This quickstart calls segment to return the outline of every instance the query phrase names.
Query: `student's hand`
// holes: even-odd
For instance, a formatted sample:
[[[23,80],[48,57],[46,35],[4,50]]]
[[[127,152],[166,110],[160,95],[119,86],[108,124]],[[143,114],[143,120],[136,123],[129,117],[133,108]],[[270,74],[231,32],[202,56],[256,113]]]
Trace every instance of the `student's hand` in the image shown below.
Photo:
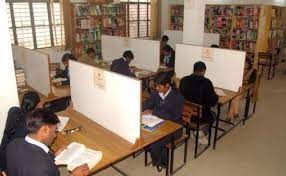
[[[88,175],[90,171],[90,170],[87,164],[83,164],[85,165],[82,165],[76,168],[72,171],[71,176],[88,176]]]
[[[151,115],[153,112],[153,110],[147,109],[149,110],[145,110],[142,114],[143,115]]]
[[[61,147],[59,150],[58,149],[55,153],[55,156],[57,156],[66,149],[66,146]]]

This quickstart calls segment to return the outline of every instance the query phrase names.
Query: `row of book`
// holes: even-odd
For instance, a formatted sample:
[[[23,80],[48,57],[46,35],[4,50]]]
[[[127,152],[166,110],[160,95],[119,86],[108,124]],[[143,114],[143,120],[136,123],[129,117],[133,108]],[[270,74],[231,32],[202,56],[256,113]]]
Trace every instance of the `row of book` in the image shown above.
[[[171,16],[183,16],[184,14],[184,6],[172,6],[171,9]]]
[[[102,5],[102,14],[105,15],[121,15],[125,13],[125,9],[121,6],[108,5],[104,5],[103,7]]]
[[[286,19],[271,19],[271,25],[270,23],[271,29],[286,27],[285,26],[285,24],[281,23],[283,22],[281,21]]]
[[[207,6],[206,9],[206,15],[210,14],[208,15],[219,16],[232,16],[233,14],[233,8],[232,10],[231,6]]]
[[[267,38],[271,39],[276,38],[281,38],[286,37],[285,34],[286,34],[286,30],[284,29],[279,29],[277,30],[270,30],[269,33],[269,37]]]
[[[95,29],[83,30],[85,31],[79,30],[77,30],[75,36],[76,34],[75,38],[75,41],[78,42],[88,43],[97,41],[101,40],[101,29],[97,28],[93,28]]]
[[[282,14],[282,9],[283,11],[282,7],[274,7],[276,8],[272,8],[271,15],[272,18],[280,17]]]
[[[16,77],[17,87],[24,87],[26,85],[25,74],[23,69],[21,68],[19,68],[15,70],[16,74]]]
[[[231,42],[231,46],[230,48],[234,49],[241,50],[249,52],[254,52],[256,47],[256,42],[240,41],[233,41]]]
[[[245,17],[254,16],[258,17],[259,15],[260,9],[257,5],[257,7],[251,6],[239,6],[235,7],[234,11],[234,15],[237,16],[243,16]]]
[[[207,6],[206,9],[206,15],[217,16],[238,16],[251,17],[255,16],[258,17],[260,13],[260,8],[257,6],[225,6],[221,5],[223,6]]]
[[[117,36],[122,36],[122,37],[126,36],[125,30],[118,30],[111,28],[107,28],[104,30],[104,34],[106,35]]]
[[[86,4],[75,4],[75,7],[74,5],[75,10],[74,10],[77,17],[88,16],[96,16],[101,15],[101,10],[99,5],[95,5],[91,6]]]
[[[213,17],[209,18],[207,16],[205,20],[206,24],[207,24],[211,26],[218,27],[222,27],[231,28],[232,24],[232,19],[228,17]]]
[[[254,19],[240,18],[236,18],[234,22],[234,27],[239,28],[257,29],[258,29],[259,21],[258,19]]]
[[[101,20],[99,19],[94,19],[90,17],[86,18],[76,19],[75,23],[76,21],[75,28],[78,29],[87,29],[100,28],[101,24]]]
[[[125,22],[123,16],[122,18],[114,17],[105,17],[102,19],[102,23],[103,27],[111,27],[113,28],[123,26],[125,25]]]
[[[258,32],[256,30],[252,30],[238,29],[233,29],[232,36],[233,39],[242,40],[257,40],[257,38]]]

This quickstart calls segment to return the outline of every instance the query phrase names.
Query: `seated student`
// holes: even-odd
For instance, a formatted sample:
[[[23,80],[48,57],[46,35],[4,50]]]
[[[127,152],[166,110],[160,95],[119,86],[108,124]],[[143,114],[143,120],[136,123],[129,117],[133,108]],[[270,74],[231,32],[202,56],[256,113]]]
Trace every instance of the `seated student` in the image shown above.
[[[180,84],[180,90],[183,95],[187,101],[201,105],[203,109],[202,120],[204,122],[206,122],[213,123],[214,119],[215,119],[214,114],[211,110],[211,107],[217,104],[218,100],[218,96],[215,92],[212,82],[208,79],[204,77],[206,69],[206,65],[203,62],[199,61],[194,64],[193,72],[194,73],[181,79]],[[200,143],[204,144],[208,142],[205,138],[201,138]],[[208,130],[206,128],[204,131],[205,135],[206,134]]]
[[[87,63],[93,63],[96,58],[96,53],[94,49],[92,48],[88,48],[86,52],[86,54],[82,55],[79,59],[79,61]]]
[[[243,82],[242,90],[245,85],[251,84],[255,82],[257,77],[257,70],[254,68],[252,63],[250,59],[246,59],[244,71]],[[233,121],[239,120],[240,118],[238,114],[239,110],[239,102],[242,98],[245,95],[242,95],[238,96],[231,101],[230,109],[229,109],[227,118],[225,119],[230,122]]]
[[[144,110],[143,114],[152,114],[166,120],[170,120],[177,123],[182,124],[182,114],[184,102],[184,99],[180,92],[171,86],[171,78],[169,73],[160,72],[155,80],[156,87],[156,91],[152,93],[150,97],[144,102],[143,109]],[[151,155],[153,165],[157,166],[158,171],[161,171],[163,167],[166,167],[167,161],[167,150],[164,146],[171,142],[171,135],[151,145],[148,149]],[[180,138],[182,131],[178,131],[173,135],[175,139]]]
[[[56,136],[57,128],[57,123],[59,123],[58,117],[50,111],[42,109],[36,109],[34,112],[28,115],[26,120],[27,124],[28,134],[25,138],[19,138],[14,140],[8,144],[7,149],[6,155],[7,161],[7,171],[8,175],[15,176],[59,176],[60,174],[58,169],[55,164],[54,159],[55,155],[51,152],[49,148]],[[86,176],[89,172],[89,167],[85,164],[75,169],[71,174],[73,176]]]
[[[69,60],[76,60],[74,61],[78,60],[71,54],[64,54],[62,57],[62,63],[64,64],[65,68],[64,70],[57,70],[55,78],[65,78],[68,80],[64,81],[62,81],[58,84],[61,85],[69,85],[70,83],[69,67]]]
[[[175,64],[175,51],[168,45],[167,44],[163,50],[163,54],[164,56],[162,64],[166,67],[169,68],[174,68]]]
[[[113,61],[110,68],[111,71],[124,75],[132,77],[136,77],[134,73],[131,70],[129,66],[130,62],[134,59],[134,55],[133,55],[132,51],[128,50],[124,52],[122,57],[118,59],[114,60]]]
[[[20,138],[24,138],[27,134],[28,133],[25,121],[26,117],[26,115],[30,113],[37,108],[41,108],[43,105],[38,94],[35,92],[31,91],[24,94],[21,104],[20,108],[18,107],[13,107],[9,109],[6,123],[0,148],[0,171],[2,170],[6,170],[6,156],[5,158],[6,147],[10,141],[11,142],[13,139]]]

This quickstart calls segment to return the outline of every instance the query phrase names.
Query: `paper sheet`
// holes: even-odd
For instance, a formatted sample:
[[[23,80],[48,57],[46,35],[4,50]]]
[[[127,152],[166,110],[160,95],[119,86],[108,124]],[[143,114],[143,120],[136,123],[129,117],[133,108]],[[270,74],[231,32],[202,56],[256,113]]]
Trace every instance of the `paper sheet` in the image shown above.
[[[60,121],[60,123],[58,123],[58,131],[61,132],[62,132],[64,128],[69,120],[69,118],[68,117],[58,116],[58,117]]]
[[[225,92],[223,90],[219,89],[215,89],[216,94],[219,96],[226,96]]]

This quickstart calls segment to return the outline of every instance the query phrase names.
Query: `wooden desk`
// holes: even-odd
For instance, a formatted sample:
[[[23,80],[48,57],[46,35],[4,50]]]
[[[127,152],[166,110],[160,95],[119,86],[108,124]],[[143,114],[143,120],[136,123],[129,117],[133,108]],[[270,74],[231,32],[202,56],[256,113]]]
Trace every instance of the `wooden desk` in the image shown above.
[[[22,89],[28,89],[29,91],[33,91],[37,92],[40,96],[41,100],[45,103],[49,102],[63,98],[70,97],[71,95],[70,90],[70,86],[68,85],[64,85],[59,87],[53,86],[52,87],[52,91],[54,95],[52,96],[46,96],[40,93],[32,88],[28,86],[23,87]],[[24,92],[18,91],[19,102],[21,102],[24,95],[27,91]]]
[[[138,68],[134,68],[134,71],[136,75],[137,79],[142,79],[140,80],[149,79],[151,77],[153,77],[157,75],[159,73],[143,69]],[[138,73],[138,77],[137,75]],[[141,72],[143,73],[140,73]]]
[[[103,158],[95,167],[90,170],[92,174],[99,172],[104,169],[111,166],[124,159],[128,157],[151,144],[169,135],[182,128],[183,127],[179,125],[170,121],[165,121],[158,129],[153,132],[148,132],[142,129],[141,130],[142,144],[139,146],[135,146],[127,141],[108,130],[79,113],[71,109],[68,109],[65,111],[57,114],[60,115],[69,117],[70,119],[65,129],[73,128],[78,126],[82,126],[82,130],[68,135],[59,134],[51,148],[55,151],[61,147],[75,141],[76,142],[84,144],[85,146],[94,150],[98,150],[103,152]]]

